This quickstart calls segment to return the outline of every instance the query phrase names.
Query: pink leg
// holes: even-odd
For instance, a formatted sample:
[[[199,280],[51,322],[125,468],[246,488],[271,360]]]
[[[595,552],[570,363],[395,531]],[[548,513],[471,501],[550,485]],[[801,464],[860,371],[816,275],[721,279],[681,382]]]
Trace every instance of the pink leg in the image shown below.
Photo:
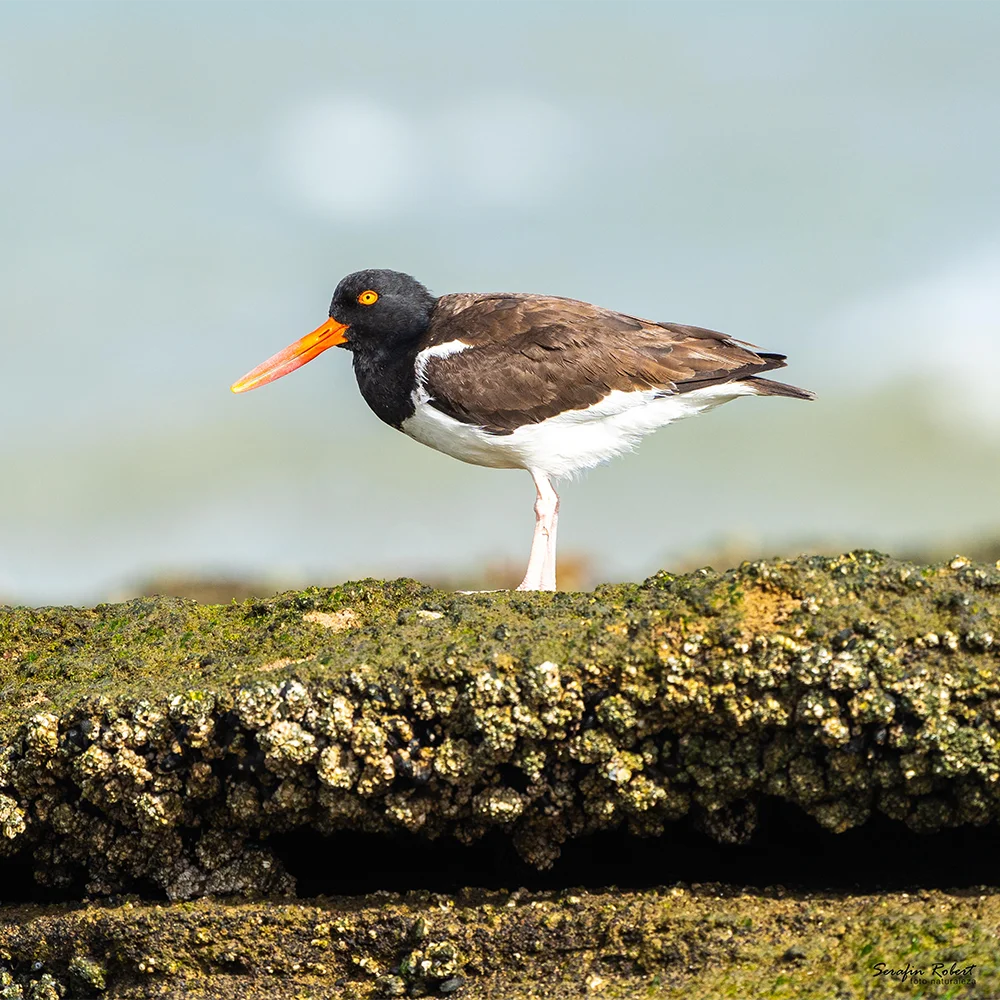
[[[559,499],[547,476],[540,471],[530,470],[536,487],[535,516],[536,520],[528,566],[523,580],[517,590],[555,590],[556,532]]]
[[[560,503],[558,495],[547,479],[546,485],[551,494],[550,504],[552,509],[548,529],[546,533],[546,552],[542,575],[541,589],[553,591],[557,590],[556,583],[556,544],[558,516]]]

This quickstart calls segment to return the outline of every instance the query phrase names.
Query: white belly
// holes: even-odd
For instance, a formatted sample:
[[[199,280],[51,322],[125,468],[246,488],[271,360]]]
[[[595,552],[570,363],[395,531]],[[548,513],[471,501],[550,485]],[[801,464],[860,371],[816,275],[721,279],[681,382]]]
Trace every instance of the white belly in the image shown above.
[[[727,383],[682,394],[659,396],[652,390],[629,392],[614,390],[597,403],[584,409],[569,411],[534,424],[527,424],[506,435],[491,434],[478,426],[462,423],[430,405],[425,393],[414,392],[415,413],[401,425],[405,434],[426,445],[468,463],[495,468],[521,468],[541,471],[552,477],[564,477],[592,467],[635,448],[643,436],[671,422],[703,411],[742,395],[755,395],[753,384]]]

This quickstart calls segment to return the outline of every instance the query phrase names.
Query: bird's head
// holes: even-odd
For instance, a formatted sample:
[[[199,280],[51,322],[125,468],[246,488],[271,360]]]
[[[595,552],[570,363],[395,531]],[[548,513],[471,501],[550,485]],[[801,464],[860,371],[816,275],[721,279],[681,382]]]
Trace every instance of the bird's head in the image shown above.
[[[275,380],[302,366],[329,348],[339,346],[354,351],[376,348],[389,348],[415,340],[427,329],[436,300],[423,285],[407,274],[386,269],[369,269],[352,273],[341,280],[334,293],[329,310],[329,319],[315,330],[259,365],[231,387],[233,392],[244,392]]]

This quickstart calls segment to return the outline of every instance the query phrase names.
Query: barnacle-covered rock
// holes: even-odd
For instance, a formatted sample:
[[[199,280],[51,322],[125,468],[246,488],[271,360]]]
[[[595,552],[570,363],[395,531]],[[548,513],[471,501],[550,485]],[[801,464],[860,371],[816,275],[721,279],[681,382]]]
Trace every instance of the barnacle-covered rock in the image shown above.
[[[424,948],[414,950],[405,957],[400,964],[400,973],[410,980],[435,980],[440,981],[454,977],[461,970],[462,964],[458,949],[455,944],[449,941],[437,941],[427,944]]]
[[[883,1000],[900,995],[900,981],[876,976],[879,967],[926,970],[907,984],[907,992],[986,998],[1000,993],[1000,970],[994,957],[1000,926],[1000,898],[994,893],[789,893],[779,886],[758,892],[707,883],[639,891],[465,891],[452,896],[424,892],[304,901],[279,900],[226,902],[204,899],[182,904],[145,903],[132,899],[73,906],[0,907],[0,998],[119,997],[240,997],[273,1000],[332,997],[360,1000],[407,996],[508,997],[518,1000],[572,1000],[591,995],[613,998],[765,997],[800,1000],[859,997]],[[946,984],[934,969],[949,971]]]
[[[25,814],[15,799],[7,795],[0,794],[0,839],[0,848],[2,848],[3,840],[12,841],[25,832],[26,827]]]
[[[288,891],[291,884],[268,845],[271,836],[297,830],[409,833],[470,843],[490,833],[507,837],[532,865],[550,866],[568,839],[618,827],[649,837],[683,816],[723,843],[751,837],[762,796],[796,805],[827,830],[842,832],[880,812],[920,832],[1000,822],[1000,571],[963,560],[926,568],[859,551],[839,557],[746,563],[726,573],[658,574],[639,585],[603,586],[588,594],[449,594],[408,581],[364,581],[216,608],[173,599],[151,599],[89,609],[0,609],[0,809],[0,854],[31,857],[39,880],[58,887],[82,877],[92,894],[120,892],[148,880],[180,899],[207,893]]]
[[[493,787],[485,790],[474,797],[472,803],[474,814],[480,818],[490,823],[505,825],[511,824],[521,816],[524,806],[521,796],[514,789],[499,787]]]
[[[312,760],[317,752],[315,737],[296,722],[283,720],[272,724],[259,733],[258,741],[265,754],[265,762],[268,768],[278,774],[292,774],[301,766]]]

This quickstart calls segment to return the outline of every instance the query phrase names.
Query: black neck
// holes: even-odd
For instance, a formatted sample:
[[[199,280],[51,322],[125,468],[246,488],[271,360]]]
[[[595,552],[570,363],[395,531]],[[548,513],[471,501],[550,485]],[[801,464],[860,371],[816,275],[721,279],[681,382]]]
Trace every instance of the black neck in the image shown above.
[[[354,368],[360,392],[371,409],[380,419],[399,430],[403,422],[414,413],[414,405],[411,397],[416,384],[415,361],[419,348],[415,340],[412,345],[396,343],[387,349],[366,345],[360,350],[356,348],[353,353]]]

